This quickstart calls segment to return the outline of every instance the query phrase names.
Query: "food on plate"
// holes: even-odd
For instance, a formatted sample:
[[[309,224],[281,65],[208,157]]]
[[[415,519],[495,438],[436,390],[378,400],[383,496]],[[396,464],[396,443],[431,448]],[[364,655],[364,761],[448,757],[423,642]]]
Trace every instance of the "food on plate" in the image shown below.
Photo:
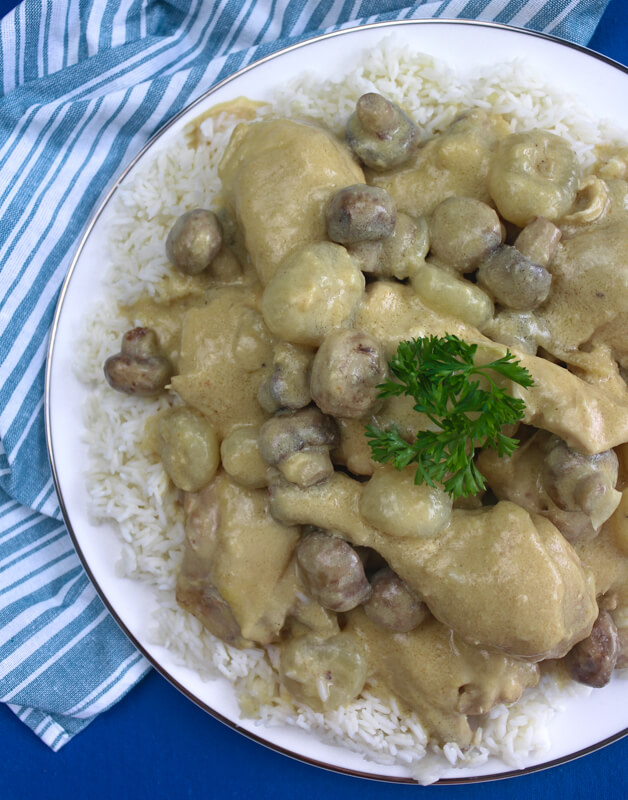
[[[420,764],[428,746],[462,764],[506,750],[497,737],[489,747],[491,719],[510,720],[513,702],[523,715],[549,687],[604,686],[625,663],[628,620],[628,534],[625,515],[628,460],[627,314],[628,164],[621,146],[585,147],[576,136],[538,128],[521,109],[487,108],[487,103],[445,104],[429,127],[404,95],[366,90],[317,117],[279,102],[241,120],[221,106],[219,124],[206,114],[186,146],[200,165],[209,158],[207,203],[193,202],[182,176],[178,198],[142,224],[149,230],[156,277],[139,280],[133,291],[117,295],[119,323],[128,327],[121,350],[105,363],[109,404],[133,403],[142,458],[161,488],[144,499],[166,515],[154,529],[158,550],[141,537],[129,546],[127,571],[168,575],[170,595],[163,600],[162,633],[185,659],[200,648],[236,683],[243,712],[267,721],[305,719],[319,731],[360,750],[336,716],[356,713],[355,730],[366,731],[373,704],[393,721],[381,744],[362,744],[368,757],[395,757],[386,737],[410,737],[402,758],[418,777],[436,774]],[[118,242],[137,246],[128,221]],[[220,145],[209,153],[215,124]]]
[[[375,92],[369,92],[362,95],[357,101],[355,110],[348,119],[345,132],[347,144],[364,165],[379,170],[386,170],[407,162],[417,149],[419,142],[419,130],[416,124],[399,105]]]
[[[213,212],[203,209],[194,209],[180,216],[171,230],[166,241],[166,253],[171,263],[184,273],[191,274],[197,274],[208,268],[213,260],[219,254],[222,244],[222,230],[219,220]]]
[[[126,332],[122,338],[120,352],[108,357],[104,364],[104,374],[107,381],[112,388],[128,394],[147,395],[154,395],[163,391],[172,377],[173,368],[170,360],[161,354],[155,330],[143,327],[137,327]]]

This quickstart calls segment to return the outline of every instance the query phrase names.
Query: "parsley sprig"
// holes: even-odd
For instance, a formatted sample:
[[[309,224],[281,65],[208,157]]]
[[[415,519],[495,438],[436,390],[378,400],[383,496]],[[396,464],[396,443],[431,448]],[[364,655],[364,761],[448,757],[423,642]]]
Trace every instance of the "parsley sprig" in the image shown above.
[[[401,342],[389,366],[393,377],[378,387],[382,398],[405,395],[415,399],[414,409],[425,414],[438,430],[420,430],[413,442],[406,441],[395,426],[383,431],[374,425],[367,425],[366,430],[373,459],[379,462],[391,462],[399,470],[416,463],[415,482],[434,486],[438,481],[453,498],[475,494],[485,488],[485,482],[474,461],[476,447],[492,448],[501,456],[511,456],[519,441],[504,434],[502,428],[523,419],[525,408],[523,400],[511,396],[496,383],[492,372],[524,387],[534,384],[531,375],[508,350],[504,356],[489,363],[475,365],[474,359],[478,346],[464,341],[455,335],[447,334],[441,338],[433,336]],[[488,384],[488,389],[481,388],[479,379],[481,375]]]

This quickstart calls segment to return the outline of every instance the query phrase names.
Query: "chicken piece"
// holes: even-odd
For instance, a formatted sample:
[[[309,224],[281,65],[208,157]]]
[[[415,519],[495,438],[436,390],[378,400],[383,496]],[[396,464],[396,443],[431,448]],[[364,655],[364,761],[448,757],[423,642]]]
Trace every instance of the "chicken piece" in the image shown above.
[[[603,327],[612,332],[614,319],[625,312],[628,302],[628,223],[625,208],[618,201],[613,208],[613,213],[604,219],[608,221],[588,225],[572,235],[564,235],[560,245],[552,261],[552,291],[540,315],[549,327],[552,344],[551,351],[561,358],[561,350],[567,354],[592,338],[597,330]]]
[[[483,339],[476,328],[464,322],[455,316],[435,311],[424,304],[412,288],[400,283],[379,280],[368,285],[360,307],[356,316],[354,327],[368,334],[380,342],[389,358],[394,354],[400,341],[431,335],[443,336],[447,333],[455,334],[469,342]]]
[[[358,636],[364,642],[370,673],[411,709],[417,712],[429,735],[434,736],[441,744],[454,741],[462,747],[470,745],[472,732],[467,716],[486,713],[500,702],[510,703],[518,700],[524,689],[537,684],[539,673],[537,665],[518,661],[502,654],[476,649],[463,641],[435,619],[428,619],[412,631],[402,634],[386,631],[369,620],[361,608],[348,613],[347,630]]]
[[[179,373],[172,378],[171,386],[184,401],[208,417],[221,441],[236,427],[245,424],[260,425],[268,416],[257,402],[256,395],[265,374],[264,365],[272,360],[272,340],[259,313],[249,305],[255,303],[250,290],[237,287],[226,287],[213,290],[205,306],[191,308],[185,315],[182,325],[179,365]]]
[[[626,512],[628,508],[628,494],[625,490],[623,500],[612,517],[603,527],[595,539],[575,541],[573,545],[584,567],[593,574],[597,595],[622,606],[628,606],[628,552],[622,548],[621,533],[625,536],[628,523]]]
[[[518,357],[522,365],[528,369],[534,381],[534,385],[526,389],[514,384],[510,393],[524,400],[526,407],[524,422],[555,434],[561,438],[572,448],[586,454],[600,453],[628,440],[628,394],[622,399],[606,391],[602,386],[588,383],[564,368],[546,359],[520,353]]]
[[[514,503],[506,502],[472,511],[454,509],[449,525],[431,538],[412,538],[384,534],[365,522],[360,513],[362,484],[337,472],[329,481],[304,491],[290,485],[275,486],[271,491],[271,513],[281,522],[312,525],[337,532],[353,544],[372,547],[428,606],[434,616],[471,644],[499,650],[514,657],[534,661],[562,657],[575,643],[588,635],[598,613],[593,584],[573,549],[553,524],[543,517],[530,514]]]
[[[269,282],[283,258],[297,246],[326,239],[325,209],[329,200],[338,189],[357,183],[364,183],[364,175],[348,148],[331,134],[317,126],[284,119],[237,125],[223,157],[219,170],[227,207],[236,219],[243,232],[247,250],[263,285]]]
[[[299,537],[299,529],[278,523],[268,513],[268,499],[265,491],[245,489],[222,472],[201,492],[185,495],[186,529],[186,543],[183,563],[177,579],[177,602],[200,619],[214,635],[238,646],[249,646],[253,643],[264,644],[276,640],[288,614],[296,605],[296,598],[301,586],[297,579],[293,556]]]

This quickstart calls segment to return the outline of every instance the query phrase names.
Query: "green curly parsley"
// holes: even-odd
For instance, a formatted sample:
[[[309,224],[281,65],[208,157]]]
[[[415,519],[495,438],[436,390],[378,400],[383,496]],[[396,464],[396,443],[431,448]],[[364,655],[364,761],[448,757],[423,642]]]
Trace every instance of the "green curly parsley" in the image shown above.
[[[502,428],[523,419],[525,405],[522,400],[511,396],[496,384],[490,373],[495,373],[524,387],[533,385],[532,377],[508,349],[505,356],[486,364],[476,365],[474,359],[478,346],[464,341],[454,335],[447,334],[441,338],[434,336],[401,342],[389,366],[393,378],[378,386],[382,398],[405,395],[415,399],[414,409],[426,415],[438,430],[420,430],[413,442],[406,441],[395,427],[382,431],[374,425],[365,426],[373,459],[381,463],[390,462],[399,470],[416,463],[415,482],[434,486],[437,481],[454,498],[476,494],[485,488],[485,482],[474,461],[476,447],[495,449],[499,456],[510,456],[520,442],[502,433]],[[483,376],[490,388],[484,390],[473,376]]]

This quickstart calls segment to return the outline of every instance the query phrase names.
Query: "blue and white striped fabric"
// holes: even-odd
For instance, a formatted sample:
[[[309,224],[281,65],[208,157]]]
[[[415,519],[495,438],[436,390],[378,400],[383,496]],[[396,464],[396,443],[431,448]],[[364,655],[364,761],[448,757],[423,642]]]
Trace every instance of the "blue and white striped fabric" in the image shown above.
[[[0,698],[55,751],[134,685],[149,668],[145,659],[137,653],[107,613],[85,575],[64,526],[51,477],[44,441],[43,391],[46,348],[57,295],[82,231],[111,180],[166,120],[217,81],[270,52],[326,30],[395,18],[457,17],[491,20],[542,31],[581,43],[589,41],[608,0],[451,0],[406,4],[398,0],[79,0],[25,0],[0,26]]]

